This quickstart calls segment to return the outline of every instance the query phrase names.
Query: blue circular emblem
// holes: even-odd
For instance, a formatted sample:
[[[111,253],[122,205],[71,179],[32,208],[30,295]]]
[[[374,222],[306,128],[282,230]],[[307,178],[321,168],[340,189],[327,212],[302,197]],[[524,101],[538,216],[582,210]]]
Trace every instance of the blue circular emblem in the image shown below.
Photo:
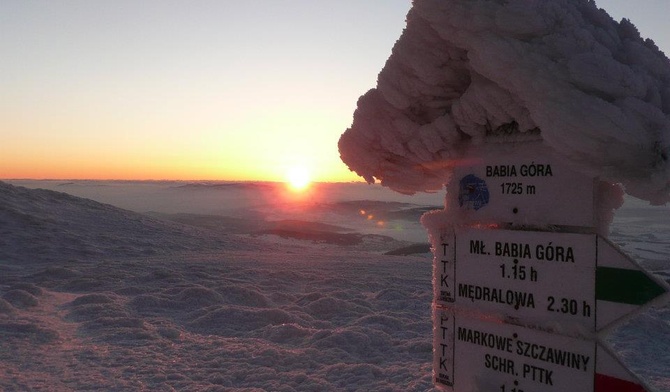
[[[459,191],[458,200],[460,206],[466,209],[478,210],[489,203],[489,191],[485,181],[472,174],[469,174],[461,179],[459,185]]]

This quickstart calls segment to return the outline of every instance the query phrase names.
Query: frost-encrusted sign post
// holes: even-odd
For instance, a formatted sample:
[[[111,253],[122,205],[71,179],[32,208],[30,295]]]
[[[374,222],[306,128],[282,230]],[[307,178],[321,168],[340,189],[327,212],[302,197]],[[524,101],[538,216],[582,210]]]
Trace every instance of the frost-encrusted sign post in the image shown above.
[[[421,222],[428,228],[435,253],[434,268],[435,384],[453,392],[478,391],[642,391],[645,387],[613,356],[601,338],[609,328],[647,304],[666,298],[667,285],[644,271],[606,239],[613,212],[623,202],[623,189],[631,195],[658,205],[670,201],[670,60],[627,20],[617,22],[590,0],[499,1],[415,0],[407,18],[407,25],[377,80],[377,86],[360,97],[352,125],[338,141],[342,160],[362,177],[404,193],[448,189],[444,210],[424,214]]]
[[[640,267],[597,232],[600,198],[595,179],[577,173],[545,151],[540,156],[535,153],[543,150],[538,144],[519,143],[511,155],[488,159],[486,154],[475,155],[455,171],[447,185],[449,211],[443,212],[448,221],[459,223],[445,227],[433,226],[431,236],[440,240],[435,244],[434,275],[434,383],[440,388],[449,391],[609,391],[645,391],[642,383],[620,363],[598,336],[600,331],[666,292],[666,284],[643,272]],[[433,221],[441,214],[433,213]]]

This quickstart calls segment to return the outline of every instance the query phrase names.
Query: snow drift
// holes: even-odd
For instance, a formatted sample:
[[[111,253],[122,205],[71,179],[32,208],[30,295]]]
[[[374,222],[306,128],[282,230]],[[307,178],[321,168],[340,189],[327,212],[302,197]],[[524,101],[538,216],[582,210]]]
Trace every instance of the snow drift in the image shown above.
[[[668,202],[670,195],[670,62],[651,40],[643,40],[635,26],[625,19],[617,23],[591,0],[504,1],[494,0],[416,0],[407,17],[407,26],[378,78],[377,86],[359,99],[352,126],[340,137],[339,146],[342,159],[350,168],[370,182],[380,180],[383,185],[404,193],[439,189],[449,176],[450,168],[466,155],[468,149],[482,144],[509,141],[539,140],[586,172],[607,181],[622,183],[629,194],[656,203]]]
[[[0,391],[121,391],[146,390],[169,391],[427,391],[431,385],[430,273],[425,256],[386,256],[345,246],[322,247],[309,241],[296,241],[287,245],[271,240],[271,236],[250,237],[207,230],[161,221],[108,205],[52,191],[11,186],[0,182]],[[208,207],[238,198],[237,192],[231,189]],[[173,189],[163,188],[163,198],[173,198]],[[135,192],[146,192],[146,184],[137,183]],[[99,187],[109,194],[116,194],[114,187]],[[162,204],[158,193],[152,201]]]
[[[137,213],[59,192],[42,189],[33,190],[0,182],[0,261],[28,263],[61,260],[77,261],[94,259],[157,255],[178,251],[210,249],[238,249],[243,247],[241,242],[229,242],[193,227],[154,219]]]

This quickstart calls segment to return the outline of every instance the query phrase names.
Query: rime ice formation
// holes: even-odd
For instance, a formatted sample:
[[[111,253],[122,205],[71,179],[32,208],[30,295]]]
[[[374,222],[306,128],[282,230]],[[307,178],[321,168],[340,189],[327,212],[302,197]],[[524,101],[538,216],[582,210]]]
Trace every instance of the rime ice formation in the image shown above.
[[[416,0],[407,17],[407,26],[378,77],[377,86],[359,99],[352,126],[340,137],[339,146],[342,159],[350,168],[370,182],[380,180],[383,185],[404,193],[440,189],[450,172],[449,168],[473,146],[503,141],[539,140],[586,172],[607,181],[622,183],[629,194],[654,203],[666,203],[670,198],[670,62],[651,40],[642,39],[635,26],[625,19],[617,23],[591,0],[550,0],[538,1],[516,0]]]

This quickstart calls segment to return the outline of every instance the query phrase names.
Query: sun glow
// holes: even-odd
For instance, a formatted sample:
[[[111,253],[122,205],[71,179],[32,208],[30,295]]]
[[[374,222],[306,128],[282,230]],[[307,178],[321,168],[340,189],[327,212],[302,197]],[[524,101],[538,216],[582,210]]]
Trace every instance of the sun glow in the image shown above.
[[[306,168],[302,167],[292,167],[286,174],[286,180],[289,187],[293,190],[298,192],[303,191],[307,189],[311,183],[310,173]]]

